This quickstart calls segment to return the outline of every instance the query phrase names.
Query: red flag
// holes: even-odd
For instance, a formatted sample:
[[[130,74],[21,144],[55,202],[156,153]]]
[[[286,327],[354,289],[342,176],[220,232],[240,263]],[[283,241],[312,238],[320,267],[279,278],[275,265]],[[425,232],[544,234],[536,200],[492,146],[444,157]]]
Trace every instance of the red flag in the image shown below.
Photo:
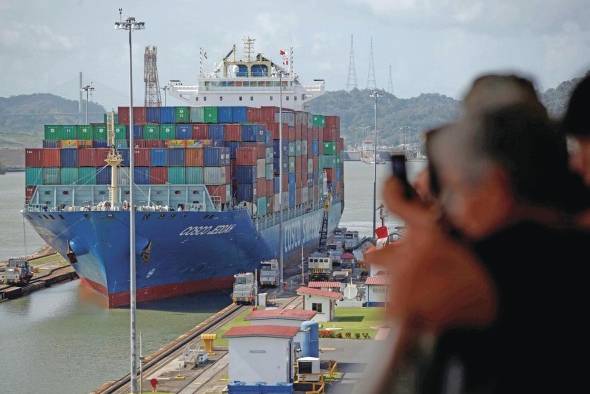
[[[387,238],[388,236],[388,230],[386,226],[383,226],[376,228],[375,233],[377,239]]]

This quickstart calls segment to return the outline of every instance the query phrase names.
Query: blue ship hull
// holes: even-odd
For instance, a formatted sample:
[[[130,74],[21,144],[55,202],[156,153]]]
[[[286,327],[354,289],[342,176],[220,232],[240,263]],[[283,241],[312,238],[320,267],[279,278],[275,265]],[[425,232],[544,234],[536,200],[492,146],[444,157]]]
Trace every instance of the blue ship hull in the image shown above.
[[[159,299],[197,292],[231,287],[234,274],[254,270],[262,260],[278,257],[279,253],[279,229],[278,218],[268,219],[274,222],[253,221],[246,209],[238,209],[220,212],[136,212],[136,246],[137,302]],[[25,216],[44,240],[64,257],[71,251],[75,254],[77,261],[73,265],[83,282],[107,296],[109,308],[129,305],[129,213],[122,211],[61,212],[24,212]],[[302,245],[307,253],[317,247],[323,211],[318,209],[284,220],[284,251],[286,272],[293,272],[298,270]],[[330,210],[329,229],[330,234],[337,226],[342,212],[342,202],[334,202]]]

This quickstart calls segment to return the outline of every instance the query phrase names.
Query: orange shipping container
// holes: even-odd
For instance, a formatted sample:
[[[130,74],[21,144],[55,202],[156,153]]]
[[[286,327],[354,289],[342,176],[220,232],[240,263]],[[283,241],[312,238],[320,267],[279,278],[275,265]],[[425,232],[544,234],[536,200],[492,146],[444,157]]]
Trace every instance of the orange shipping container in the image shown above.
[[[44,150],[43,148],[42,167],[48,168],[51,167],[60,167],[60,149],[52,148],[45,148]]]
[[[258,178],[256,181],[256,194],[258,197],[262,197],[267,195],[266,184],[266,179],[262,178]]]
[[[238,124],[227,124],[225,125],[224,126],[224,140],[227,141],[241,141],[241,126]]]
[[[256,165],[257,159],[257,148],[254,146],[241,146],[236,149],[236,165]]]
[[[203,148],[186,148],[185,153],[185,166],[196,167],[202,167],[204,164],[204,153]]]

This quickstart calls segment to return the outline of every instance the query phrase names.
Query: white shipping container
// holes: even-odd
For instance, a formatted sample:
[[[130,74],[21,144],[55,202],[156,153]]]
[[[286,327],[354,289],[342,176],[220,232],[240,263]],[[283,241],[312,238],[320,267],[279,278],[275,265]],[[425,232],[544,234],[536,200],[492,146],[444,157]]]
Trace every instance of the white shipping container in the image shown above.
[[[289,206],[289,192],[287,191],[285,192],[283,192],[282,199],[283,209],[287,209]]]
[[[207,185],[222,185],[227,183],[226,180],[227,179],[226,174],[226,167],[204,167],[204,183]]]
[[[304,203],[308,202],[308,189],[309,188],[305,187],[301,189],[301,202]]]
[[[257,162],[257,178],[265,178],[266,162],[266,160],[264,159],[258,159]]]
[[[273,212],[279,212],[280,210],[280,195],[281,194],[278,193],[274,194],[273,208]]]
[[[123,186],[128,186],[129,184],[129,167],[119,167],[118,170],[118,175],[117,179],[118,185]]]

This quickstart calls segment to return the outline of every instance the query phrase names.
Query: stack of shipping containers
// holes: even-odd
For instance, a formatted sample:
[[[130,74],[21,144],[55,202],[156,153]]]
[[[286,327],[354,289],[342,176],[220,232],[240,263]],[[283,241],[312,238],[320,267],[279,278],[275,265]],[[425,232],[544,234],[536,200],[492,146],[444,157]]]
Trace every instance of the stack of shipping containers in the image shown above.
[[[338,117],[284,110],[282,117],[283,145],[279,146],[279,111],[277,107],[133,107],[134,128],[128,131],[129,107],[119,107],[115,135],[115,145],[123,158],[119,184],[128,185],[130,151],[135,157],[135,184],[205,184],[216,205],[224,209],[244,201],[252,204],[259,217],[278,211],[281,199],[284,208],[321,202],[323,184],[327,183],[335,200],[343,200],[343,171],[340,156],[343,146]],[[42,149],[26,148],[26,200],[30,199],[37,185],[107,185],[111,183],[111,172],[104,161],[108,153],[106,124],[85,125],[46,125]],[[129,132],[134,134],[134,148],[129,147]],[[283,152],[283,163],[279,162],[279,149]],[[283,179],[279,178],[280,165],[283,167]],[[283,195],[278,194],[281,182]]]

